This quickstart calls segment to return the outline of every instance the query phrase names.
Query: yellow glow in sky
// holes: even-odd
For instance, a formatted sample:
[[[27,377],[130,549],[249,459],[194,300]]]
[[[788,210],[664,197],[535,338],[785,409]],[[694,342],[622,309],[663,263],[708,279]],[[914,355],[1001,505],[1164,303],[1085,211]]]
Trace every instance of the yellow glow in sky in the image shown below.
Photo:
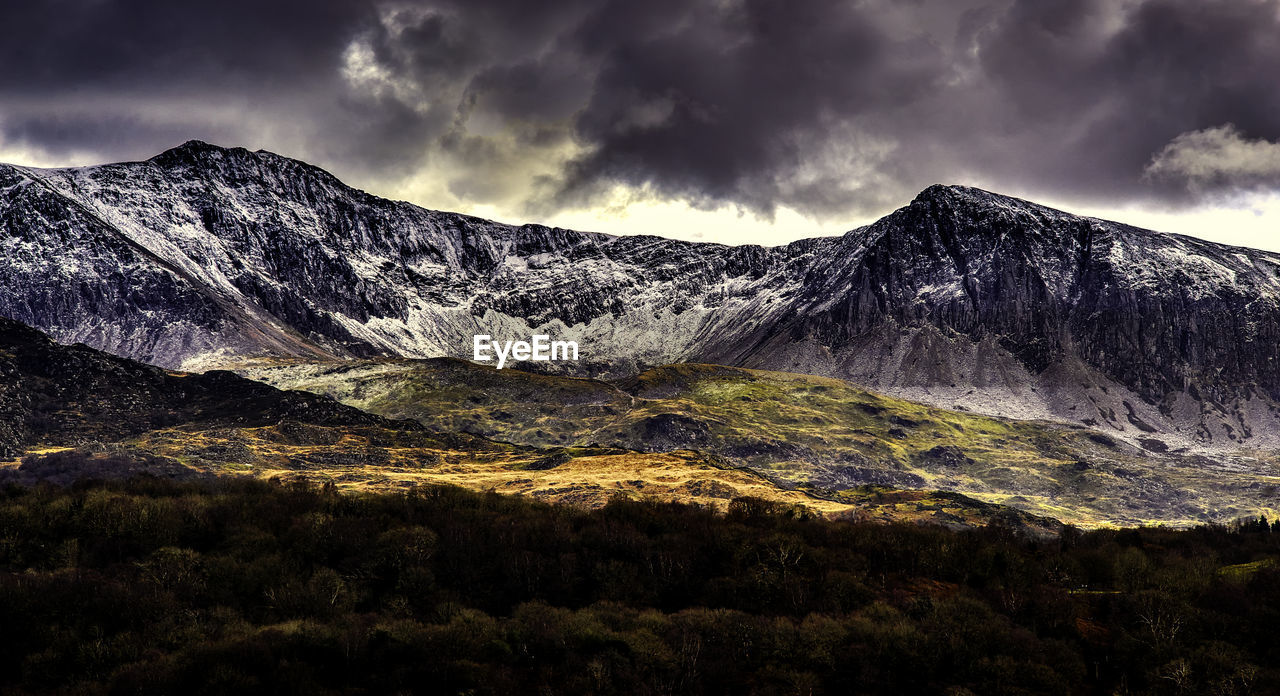
[[[731,205],[709,210],[696,208],[684,202],[658,200],[617,189],[609,203],[588,209],[561,212],[534,221],[494,206],[471,205],[447,192],[438,180],[425,173],[385,190],[370,185],[371,193],[405,199],[430,208],[443,209],[514,224],[532,222],[571,229],[620,235],[649,234],[689,241],[739,244],[782,245],[802,238],[840,234],[874,221],[880,215],[837,222],[817,222],[792,209],[781,207],[770,221]],[[1229,204],[1208,204],[1192,209],[1162,211],[1140,206],[1094,206],[1054,201],[1050,198],[1029,196],[1033,201],[1069,212],[1111,220],[1158,231],[1189,235],[1217,242],[1280,252],[1280,193],[1260,194]],[[82,152],[53,161],[35,151],[9,146],[0,148],[0,162],[39,167],[94,165],[94,155]],[[428,199],[444,202],[433,205]],[[910,202],[905,197],[900,206]]]
[[[548,225],[614,234],[652,234],[684,240],[736,244],[780,245],[808,237],[839,234],[872,222],[880,216],[824,224],[805,217],[795,210],[781,207],[772,222],[730,207],[713,210],[698,210],[684,203],[644,201],[630,204],[620,209],[608,208],[561,213],[541,222]],[[1040,200],[1036,202],[1076,214],[1106,219],[1156,231],[1188,235],[1216,242],[1280,252],[1280,194],[1256,196],[1241,206],[1213,205],[1178,211],[1161,211],[1138,207],[1091,206]],[[474,214],[509,221],[497,210],[487,209]]]
[[[1280,194],[1263,194],[1254,197],[1241,207],[1208,205],[1185,211],[1158,211],[1136,208],[1111,208],[1063,207],[1072,212],[1117,221],[1162,232],[1175,233],[1198,237],[1216,242],[1280,252]]]

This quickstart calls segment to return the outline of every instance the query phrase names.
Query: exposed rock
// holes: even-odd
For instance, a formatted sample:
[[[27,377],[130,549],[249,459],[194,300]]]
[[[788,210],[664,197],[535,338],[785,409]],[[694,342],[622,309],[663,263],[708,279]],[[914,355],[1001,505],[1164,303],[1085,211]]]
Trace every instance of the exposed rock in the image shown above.
[[[645,419],[640,426],[642,437],[640,444],[652,451],[666,451],[676,448],[695,448],[704,444],[710,435],[710,426],[701,420],[680,414],[660,414]]]
[[[957,447],[948,445],[939,445],[922,453],[921,458],[926,465],[930,464],[937,465],[950,469],[961,469],[974,465],[975,462]]]
[[[841,488],[866,485],[889,486],[900,488],[919,488],[924,486],[926,482],[921,476],[912,473],[885,469],[855,466],[838,466],[828,468],[815,477],[815,481],[825,486]]]

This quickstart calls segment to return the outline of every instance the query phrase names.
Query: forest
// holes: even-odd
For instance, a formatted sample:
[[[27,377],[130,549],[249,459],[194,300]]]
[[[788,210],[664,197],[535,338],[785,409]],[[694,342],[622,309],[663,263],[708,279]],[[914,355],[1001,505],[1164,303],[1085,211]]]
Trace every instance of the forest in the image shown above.
[[[1031,538],[997,523],[960,532],[926,525],[823,520],[796,506],[739,498],[723,513],[686,505],[618,500],[594,510],[544,504],[528,498],[427,486],[399,493],[340,494],[331,486],[228,478],[178,482],[143,476],[124,480],[0,487],[0,693],[151,694],[259,693],[288,694],[438,693],[443,694],[1239,694],[1280,692],[1280,567],[1280,525],[1261,519],[1189,529],[1064,530],[1057,538]]]

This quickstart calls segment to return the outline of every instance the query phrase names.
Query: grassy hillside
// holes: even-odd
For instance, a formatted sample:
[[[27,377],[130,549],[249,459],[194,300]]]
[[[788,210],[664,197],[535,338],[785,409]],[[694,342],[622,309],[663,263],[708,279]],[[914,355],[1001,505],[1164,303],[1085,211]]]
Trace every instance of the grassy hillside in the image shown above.
[[[1272,512],[1280,473],[1275,461],[1244,458],[1212,459],[1183,452],[1151,452],[1096,431],[1058,423],[1001,419],[889,398],[835,379],[707,365],[675,365],[656,368],[630,379],[613,382],[567,378],[490,368],[455,359],[246,366],[240,373],[281,387],[318,392],[382,416],[413,419],[436,431],[462,431],[531,446],[606,446],[657,452],[693,449],[801,486],[841,493],[867,485],[947,490],[1080,524],[1192,523]]]
[[[835,495],[790,486],[749,469],[726,465],[722,460],[692,451],[649,453],[596,447],[536,448],[491,442],[472,435],[433,435],[371,427],[327,427],[288,421],[276,425],[252,428],[164,428],[116,443],[71,447],[41,445],[33,448],[20,460],[0,463],[0,483],[34,484],[46,482],[63,485],[97,479],[115,480],[141,474],[181,481],[225,477],[325,484],[347,493],[407,491],[438,485],[453,485],[477,491],[490,491],[583,508],[597,508],[621,499],[690,504],[723,512],[736,501],[746,497],[831,518],[887,522],[924,522],[957,528],[978,527],[993,523],[1039,536],[1056,534],[1061,525],[958,494],[935,491],[909,491],[867,486]]]
[[[397,490],[441,483],[518,494],[544,500],[597,508],[616,498],[685,502],[723,511],[733,499],[748,496],[825,515],[904,520],[919,519],[954,525],[981,525],[997,517],[1013,525],[1045,529],[1043,523],[973,499],[924,493],[899,496],[889,489],[863,490],[856,498],[835,496],[742,467],[716,455],[692,451],[646,453],[618,446],[537,445],[500,442],[448,428],[433,433],[416,420],[384,418],[311,393],[281,390],[222,371],[194,374],[167,371],[81,346],[63,346],[22,324],[0,319],[0,482],[69,484],[85,478],[119,478],[144,472],[165,478],[186,479],[225,475],[325,482],[344,490]],[[591,409],[609,408],[608,399],[632,400],[611,390],[601,403],[592,383],[551,380],[525,375],[523,383],[505,375],[478,373],[465,380],[469,393],[435,393],[441,410],[466,412],[470,393],[507,394],[509,402],[534,405],[533,392],[548,397],[561,414],[578,407],[588,421]]]

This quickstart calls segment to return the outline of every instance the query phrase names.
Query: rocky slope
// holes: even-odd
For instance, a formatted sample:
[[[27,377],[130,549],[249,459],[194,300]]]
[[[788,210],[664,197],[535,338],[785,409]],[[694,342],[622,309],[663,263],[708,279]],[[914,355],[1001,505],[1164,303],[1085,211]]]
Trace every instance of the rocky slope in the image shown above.
[[[392,422],[307,392],[286,392],[221,370],[197,374],[174,373],[79,345],[63,347],[32,328],[0,318],[0,459],[11,458],[39,445],[70,446],[115,441],[157,429],[181,425],[201,427],[258,427],[292,420],[322,426],[377,426],[416,429],[413,424]]]
[[[616,237],[529,225],[515,227],[380,199],[348,187],[316,167],[272,154],[191,142],[144,162],[58,170],[0,166],[0,313],[47,330],[60,341],[75,341],[168,367],[201,368],[258,355],[340,358],[383,355],[468,357],[474,333],[517,339],[538,332],[581,343],[582,361],[562,368],[583,375],[622,376],[659,363],[692,361],[786,370],[848,378],[893,395],[1001,415],[1067,420],[1103,428],[1132,441],[1152,438],[1170,447],[1279,446],[1280,255],[1166,235],[1066,213],[970,188],[936,185],[882,220],[839,237],[812,239],[774,248],[688,243],[654,237]]]

